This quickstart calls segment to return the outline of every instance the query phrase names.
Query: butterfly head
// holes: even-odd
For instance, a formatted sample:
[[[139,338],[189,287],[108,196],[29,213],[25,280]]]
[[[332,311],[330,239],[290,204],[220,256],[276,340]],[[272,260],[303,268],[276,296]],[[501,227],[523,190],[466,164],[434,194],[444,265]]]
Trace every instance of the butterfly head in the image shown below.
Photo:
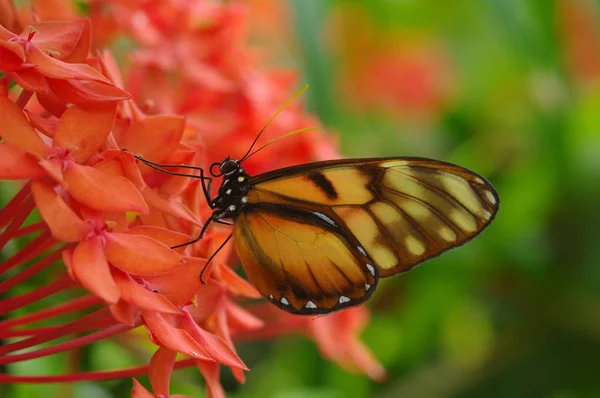
[[[241,161],[232,159],[228,157],[220,162],[216,162],[211,165],[210,170],[211,175],[216,178],[223,177],[217,196],[209,203],[217,218],[228,218],[235,219],[247,202],[247,193],[250,187],[248,180],[249,178],[244,169],[241,165]]]
[[[210,167],[210,172],[213,177],[229,176],[239,171],[241,162],[237,160],[231,159],[228,157],[220,162],[213,163]]]

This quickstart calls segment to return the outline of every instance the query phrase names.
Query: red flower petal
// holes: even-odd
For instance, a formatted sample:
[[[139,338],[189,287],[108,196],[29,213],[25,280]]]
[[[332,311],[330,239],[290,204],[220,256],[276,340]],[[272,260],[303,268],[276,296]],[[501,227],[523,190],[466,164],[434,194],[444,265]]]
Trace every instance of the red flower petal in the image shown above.
[[[161,161],[170,153],[177,149],[184,130],[185,122],[184,118],[180,116],[170,115],[159,115],[147,117],[134,124],[118,138],[119,146],[137,155],[141,155],[145,158],[156,161]]]
[[[113,277],[121,292],[121,296],[123,300],[136,306],[143,310],[152,311],[163,313],[179,314],[182,312],[163,296],[160,294],[154,293],[143,287],[127,274],[117,269],[113,269],[112,272]]]
[[[121,295],[120,290],[112,276],[109,265],[104,254],[102,242],[102,238],[95,236],[79,243],[73,252],[72,265],[73,274],[76,280],[83,286],[101,298],[108,303],[117,303]]]
[[[169,388],[170,380],[177,354],[177,352],[164,347],[159,347],[150,360],[149,369],[149,376],[153,391],[157,395],[169,396]]]
[[[45,176],[46,172],[38,163],[35,159],[34,156],[20,149],[8,144],[0,144],[0,179],[5,180],[30,179],[39,178]]]
[[[62,162],[58,159],[54,158],[49,160],[43,160],[39,161],[39,165],[45,170],[47,174],[60,184],[63,184],[64,182],[62,170]]]
[[[67,272],[71,278],[71,279],[75,280],[75,278],[73,272],[73,250],[68,249],[64,249],[61,254],[67,270]]]
[[[76,105],[71,107],[64,112],[59,121],[53,143],[53,147],[63,147],[69,149],[73,148],[70,153],[78,163],[83,163],[95,152],[96,152],[105,141],[110,132],[115,118],[116,110],[116,103],[100,106],[82,108]]]
[[[89,65],[81,63],[75,64],[71,64],[49,56],[36,46],[30,46],[27,56],[27,61],[32,64],[37,71],[48,78],[64,80],[79,80],[103,82],[109,84],[108,79],[95,69]]]
[[[42,217],[47,224],[51,232],[53,237],[60,241],[71,242],[81,241],[90,230],[90,225],[81,219],[63,200],[57,193],[52,186],[45,182],[37,180],[32,182],[31,187],[36,204]]]
[[[136,326],[137,317],[140,312],[138,308],[122,300],[117,303],[109,306],[112,316],[118,321],[124,324],[132,326]]]
[[[226,365],[239,368],[245,370],[249,370],[231,346],[220,337],[209,332],[199,327],[188,312],[180,319],[180,326],[185,330],[200,344],[201,344],[209,355],[218,362]]]
[[[164,244],[169,247],[178,245],[186,242],[190,240],[190,236],[182,233],[159,227],[148,225],[142,225],[130,229],[125,233],[135,235],[140,235],[149,237],[158,241]]]
[[[249,331],[261,329],[264,325],[264,321],[254,315],[228,299],[225,301],[226,305],[227,317],[230,328],[237,331],[240,330],[245,331]]]
[[[136,160],[131,153],[125,151],[112,149],[108,149],[102,152],[102,157],[104,157],[106,161],[119,161],[121,164],[121,168],[124,176],[130,180],[135,185],[138,190],[142,191],[146,188],[146,184],[139,170]]]
[[[41,49],[46,52],[52,52],[56,59],[65,60],[71,63],[84,62],[90,49],[91,37],[91,29],[89,20],[82,19],[74,21],[54,21],[37,23],[32,25],[37,32],[32,41]],[[32,29],[26,28],[20,35],[26,39]]]
[[[203,375],[205,379],[206,386],[207,392],[207,398],[226,398],[225,392],[220,382],[220,365],[214,362],[200,361],[196,362],[198,368]]]
[[[59,99],[52,91],[48,91],[48,93],[36,92],[36,96],[41,106],[46,110],[58,118],[60,118],[67,108],[66,103]]]
[[[177,201],[175,198],[171,197],[166,198],[152,189],[148,187],[141,192],[148,205],[162,212],[173,216],[197,225],[203,225],[194,213],[189,210],[185,205]]]
[[[23,69],[23,64],[25,61],[25,56],[23,46],[15,42],[8,42],[0,40],[0,70],[7,72],[19,71]],[[4,29],[1,24],[0,28]]]
[[[230,292],[234,294],[256,299],[262,297],[255,287],[236,273],[233,269],[226,265],[221,264],[219,268],[221,273],[221,279],[224,285]]]
[[[23,69],[13,74],[16,83],[26,90],[33,91],[37,93],[44,94],[48,93],[50,89],[45,77],[33,68]]]
[[[148,208],[140,193],[130,181],[123,177],[109,174],[91,167],[86,166],[82,166],[71,161],[63,174],[69,193],[78,201],[94,209],[104,211],[135,211],[144,213],[148,212]]]
[[[105,235],[107,240],[105,251],[109,261],[115,266],[132,275],[147,276],[153,276],[170,272],[184,264],[180,255],[162,243],[148,237],[139,235],[132,235],[120,233],[113,233]]]
[[[143,321],[151,335],[151,339],[158,345],[164,346],[173,350],[197,359],[214,362],[201,345],[191,336],[185,331],[172,326],[164,319],[162,315],[156,312],[143,312],[141,316]]]
[[[54,137],[58,123],[57,119],[44,117],[39,114],[30,111],[26,111],[27,116],[32,126],[36,129],[41,133],[50,138]]]
[[[155,398],[155,395],[153,394],[149,391],[134,378],[132,378],[133,383],[132,392],[132,398]]]
[[[320,318],[308,324],[310,331],[318,345],[323,355],[336,362],[341,366],[350,370],[359,370],[367,375],[374,380],[379,381],[383,381],[386,376],[385,370],[377,361],[359,339],[358,334],[364,327],[368,318],[368,313],[366,307],[355,307],[332,314],[326,317]]]
[[[190,181],[190,177],[172,176],[167,176],[164,181],[160,184],[159,191],[160,192],[167,195],[179,195],[186,189]],[[197,152],[189,150],[190,151],[179,151],[171,154],[162,160],[163,163],[176,164],[190,164]],[[191,170],[182,168],[173,168],[169,171],[191,174]]]
[[[153,277],[149,277],[145,278],[152,288],[157,290],[170,301],[176,305],[184,305],[190,302],[194,296],[203,285],[200,281],[199,276],[206,263],[206,259],[191,257],[184,257],[185,264],[171,272]],[[208,280],[209,273],[209,269],[203,276]]]
[[[31,126],[21,110],[16,104],[6,97],[0,96],[0,119],[5,127],[2,128],[1,134],[4,141],[21,149],[29,152],[34,153],[43,158],[46,156],[50,149],[41,139]]]
[[[48,78],[47,81],[50,88],[55,95],[64,102],[85,105],[126,100],[131,98],[131,95],[110,83],[100,81],[78,80],[66,80],[52,79]]]

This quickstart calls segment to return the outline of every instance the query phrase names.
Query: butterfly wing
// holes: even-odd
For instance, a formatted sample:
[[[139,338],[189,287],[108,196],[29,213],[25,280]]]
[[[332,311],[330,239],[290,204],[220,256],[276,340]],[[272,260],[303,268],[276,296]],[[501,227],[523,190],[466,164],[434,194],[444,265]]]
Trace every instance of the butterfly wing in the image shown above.
[[[377,283],[377,271],[366,254],[357,253],[352,248],[359,244],[352,235],[348,235],[326,215],[314,209],[309,209],[288,203],[257,202],[248,206],[236,220],[233,234],[237,251],[249,279],[265,297],[281,308],[290,312],[300,314],[322,314],[359,304],[370,297]]]
[[[291,302],[288,296],[299,294],[289,281],[294,280],[294,285],[310,285],[309,274],[301,272],[299,266],[290,267],[286,264],[304,259],[313,275],[332,275],[332,266],[322,259],[333,253],[345,252],[346,257],[339,257],[336,266],[348,272],[362,270],[362,279],[348,279],[348,287],[327,290],[316,285],[301,296],[316,304],[315,300],[337,294],[351,298],[348,305],[356,304],[368,298],[372,292],[363,290],[364,284],[374,286],[379,276],[385,277],[409,270],[424,260],[434,257],[473,238],[489,225],[498,210],[499,198],[494,188],[482,177],[464,168],[444,162],[419,158],[387,158],[383,159],[351,159],[311,163],[274,171],[251,178],[247,205],[242,215],[236,222],[234,234],[239,255],[250,278],[264,295],[279,300],[287,294],[284,301]],[[301,250],[291,243],[305,238],[307,231],[312,231],[318,236],[327,236],[336,245],[323,249],[307,245]],[[319,309],[321,313],[343,308],[338,305],[328,306],[334,301],[320,301]],[[278,243],[277,234],[284,234],[289,241],[285,246]],[[268,256],[273,261],[265,267],[266,258],[262,257],[265,247],[269,247]],[[265,218],[274,217],[280,222],[270,223]],[[367,265],[375,267],[375,272],[371,274]],[[348,296],[351,286],[355,296]],[[317,252],[324,253],[322,257],[315,257]],[[288,278],[274,277],[278,273]],[[364,294],[358,298],[359,290]],[[302,214],[295,217],[294,212]]]

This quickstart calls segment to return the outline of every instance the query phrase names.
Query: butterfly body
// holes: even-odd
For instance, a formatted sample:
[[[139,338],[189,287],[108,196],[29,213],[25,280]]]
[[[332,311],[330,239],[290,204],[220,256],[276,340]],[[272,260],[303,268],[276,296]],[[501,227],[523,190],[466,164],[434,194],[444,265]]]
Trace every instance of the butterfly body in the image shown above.
[[[234,245],[249,279],[268,300],[286,311],[301,315],[324,314],[362,303],[373,295],[379,278],[407,271],[423,261],[470,240],[488,226],[498,210],[499,198],[494,188],[482,177],[462,167],[443,162],[419,158],[379,158],[375,159],[347,159],[310,163],[276,170],[255,176],[246,174],[239,161],[228,159],[216,164],[220,168],[218,173],[211,171],[212,176],[223,178],[216,197],[208,202],[213,211],[210,221],[233,225]]]

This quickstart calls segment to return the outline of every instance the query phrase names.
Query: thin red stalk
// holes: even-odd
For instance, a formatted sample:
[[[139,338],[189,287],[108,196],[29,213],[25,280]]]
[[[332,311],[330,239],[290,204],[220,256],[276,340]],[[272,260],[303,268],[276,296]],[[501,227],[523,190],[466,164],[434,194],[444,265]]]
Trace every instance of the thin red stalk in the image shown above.
[[[45,257],[39,261],[29,266],[25,269],[13,277],[3,282],[0,282],[0,293],[2,293],[38,274],[38,273],[52,265],[62,257],[62,252],[57,250],[49,254]]]
[[[65,382],[88,381],[97,381],[121,379],[146,375],[148,372],[149,364],[136,367],[113,371],[96,371],[82,372],[59,375],[31,376],[24,376],[5,374],[0,374],[0,383],[50,383]],[[176,361],[174,365],[175,369],[185,368],[196,365],[196,360],[192,358]]]
[[[57,330],[63,327],[63,325],[58,325],[54,326],[31,328],[19,330],[0,330],[0,338],[6,338],[23,337],[41,335],[47,335],[51,333],[56,333]],[[106,319],[96,322],[93,324],[89,323],[83,327],[79,327],[84,330],[105,327],[115,324],[117,322],[112,318],[106,318]],[[70,330],[69,333],[78,332],[82,330]]]
[[[27,104],[32,96],[33,92],[29,90],[23,90],[17,99],[15,103],[22,109],[24,109]]]
[[[18,325],[22,325],[39,321],[71,312],[86,308],[103,302],[99,297],[92,295],[88,295],[73,300],[69,302],[61,304],[42,310],[16,318],[0,321],[0,329],[12,327]]]
[[[14,237],[14,235],[19,229],[21,225],[32,211],[35,205],[33,197],[29,196],[22,202],[20,208],[14,213],[12,221],[5,230],[0,236],[0,249],[4,247],[8,241]]]
[[[56,240],[52,238],[49,230],[44,230],[39,236],[34,239],[13,256],[0,265],[0,275],[5,272],[18,265],[25,262],[38,255],[56,243]]]
[[[108,308],[103,308],[93,313],[60,326],[56,329],[52,331],[34,336],[12,343],[0,346],[0,354],[4,355],[8,353],[28,348],[72,334],[96,328],[97,323],[110,319],[113,323],[116,322],[111,316]]]
[[[14,216],[14,214],[23,201],[29,196],[31,192],[30,187],[30,181],[23,186],[20,190],[2,210],[0,210],[0,228],[4,227]]]
[[[72,287],[74,283],[67,274],[60,279],[48,285],[39,288],[31,292],[18,296],[13,297],[0,301],[0,315],[3,315],[49,296]]]
[[[47,224],[43,221],[41,221],[36,223],[25,226],[16,231],[12,238],[14,238],[30,234],[31,233],[39,231],[44,229],[47,228]]]
[[[118,324],[97,332],[96,332],[59,344],[53,346],[15,355],[11,355],[0,357],[0,365],[9,364],[47,356],[81,347],[131,329],[131,326],[123,324]]]

